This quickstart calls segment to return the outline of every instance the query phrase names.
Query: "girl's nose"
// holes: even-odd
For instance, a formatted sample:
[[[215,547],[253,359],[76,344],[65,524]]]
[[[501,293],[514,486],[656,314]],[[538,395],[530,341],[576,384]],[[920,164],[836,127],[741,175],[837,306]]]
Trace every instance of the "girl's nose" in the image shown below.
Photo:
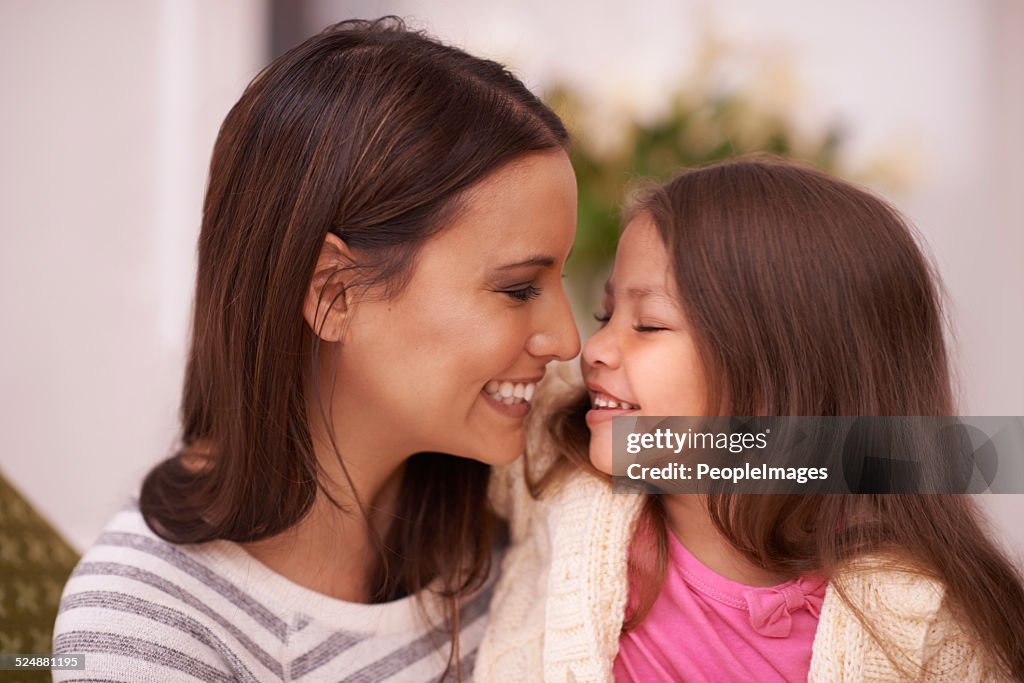
[[[620,355],[615,333],[612,329],[610,323],[606,323],[603,327],[590,337],[583,347],[582,354],[583,364],[591,366],[603,365],[611,368],[618,368]]]

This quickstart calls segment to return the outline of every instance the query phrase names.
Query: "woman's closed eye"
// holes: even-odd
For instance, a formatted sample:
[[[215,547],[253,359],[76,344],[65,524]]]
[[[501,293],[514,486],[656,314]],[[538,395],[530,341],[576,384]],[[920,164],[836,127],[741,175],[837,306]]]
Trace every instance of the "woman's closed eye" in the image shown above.
[[[522,302],[530,301],[535,298],[541,293],[541,289],[533,285],[528,285],[521,287],[501,290],[503,294],[514,300]]]

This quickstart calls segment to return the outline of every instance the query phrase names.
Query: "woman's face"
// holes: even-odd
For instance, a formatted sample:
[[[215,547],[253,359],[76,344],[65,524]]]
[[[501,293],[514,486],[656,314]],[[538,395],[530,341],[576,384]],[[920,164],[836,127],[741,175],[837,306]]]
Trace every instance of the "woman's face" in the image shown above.
[[[509,462],[520,455],[524,446],[523,425],[536,384],[550,361],[571,359],[579,352],[579,339],[560,277],[575,236],[577,196],[575,177],[566,154],[560,150],[530,154],[500,169],[471,189],[455,221],[426,243],[417,256],[413,274],[404,289],[394,298],[372,297],[350,304],[346,332],[335,359],[338,370],[332,407],[335,430],[347,450],[372,457],[405,456],[422,451],[444,452],[494,464]]]
[[[640,214],[628,224],[619,242],[612,274],[606,286],[602,328],[586,342],[581,358],[583,375],[591,400],[591,408],[586,417],[591,433],[589,454],[592,464],[603,472],[612,473],[612,416],[696,416],[704,414],[705,382],[702,366],[673,282],[670,259],[654,224],[648,215]]]

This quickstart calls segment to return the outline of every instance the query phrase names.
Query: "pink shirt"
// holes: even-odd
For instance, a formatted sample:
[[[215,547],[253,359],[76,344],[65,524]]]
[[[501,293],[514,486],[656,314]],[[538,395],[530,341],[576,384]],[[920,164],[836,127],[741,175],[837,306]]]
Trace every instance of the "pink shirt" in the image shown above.
[[[725,681],[757,681],[763,683],[778,681],[807,681],[813,642],[826,585],[823,579],[804,577],[772,587],[750,587],[720,576],[703,565],[669,532],[669,562],[662,592],[646,619],[637,628],[620,637],[620,650],[614,664],[615,681],[653,682],[670,681],[719,683]]]

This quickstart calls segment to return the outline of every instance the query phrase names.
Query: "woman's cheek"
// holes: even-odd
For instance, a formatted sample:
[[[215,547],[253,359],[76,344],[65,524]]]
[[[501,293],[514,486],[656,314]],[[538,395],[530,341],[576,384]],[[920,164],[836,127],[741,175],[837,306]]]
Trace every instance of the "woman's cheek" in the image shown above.
[[[513,315],[507,313],[500,318],[491,320],[476,336],[477,343],[490,361],[491,365],[502,371],[510,368],[524,351],[526,344],[528,326],[515,320]]]

